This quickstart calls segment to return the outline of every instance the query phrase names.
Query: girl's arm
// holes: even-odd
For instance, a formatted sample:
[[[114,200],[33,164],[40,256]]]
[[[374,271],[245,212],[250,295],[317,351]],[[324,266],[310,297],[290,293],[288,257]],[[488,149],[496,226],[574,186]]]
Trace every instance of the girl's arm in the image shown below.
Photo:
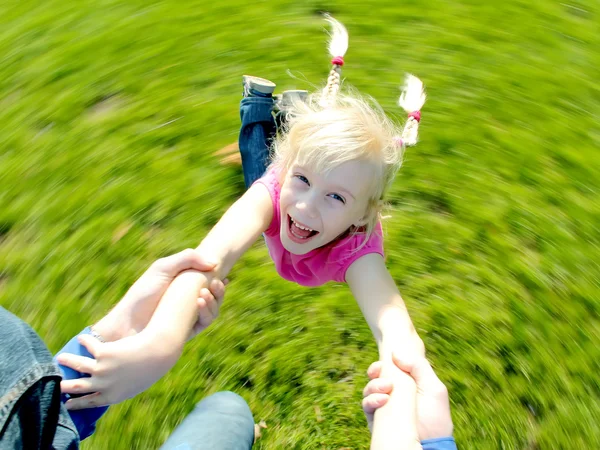
[[[393,381],[394,389],[388,403],[375,413],[371,446],[372,450],[391,449],[411,449],[420,448],[416,418],[416,386],[411,377],[396,367],[392,360],[392,352],[424,354],[424,347],[414,328],[405,305],[395,284],[385,265],[383,258],[378,254],[367,254],[353,263],[346,272],[346,280],[377,342],[382,363],[382,375]]]
[[[166,290],[147,326],[139,333],[112,343],[101,344],[85,337],[82,341],[96,360],[80,361],[81,372],[89,373],[91,377],[77,380],[69,390],[70,394],[96,393],[84,397],[72,398],[67,404],[68,409],[80,409],[116,403],[131,397],[144,390],[163,376],[176,362],[182,353],[184,345],[197,319],[197,300],[201,289],[207,287],[213,277],[220,279],[225,278],[235,262],[268,227],[272,219],[273,207],[270,195],[265,186],[256,183],[237,202],[233,204],[197,248],[205,259],[217,263],[211,274],[188,270],[178,275]]]
[[[424,349],[422,341],[418,336],[409,315],[404,302],[394,281],[386,267],[382,255],[372,253],[361,257],[350,266],[346,273],[346,280],[377,342],[381,356],[391,354],[391,349],[397,350],[404,349],[417,352],[417,355],[424,356]]]

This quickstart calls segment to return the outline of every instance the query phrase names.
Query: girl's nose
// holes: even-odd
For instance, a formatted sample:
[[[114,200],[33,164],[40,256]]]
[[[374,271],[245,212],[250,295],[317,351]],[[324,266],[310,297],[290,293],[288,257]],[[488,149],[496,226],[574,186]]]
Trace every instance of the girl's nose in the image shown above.
[[[297,204],[297,208],[305,213],[307,217],[312,219],[316,218],[318,214],[318,210],[316,205],[317,199],[312,196],[308,195],[298,200]]]

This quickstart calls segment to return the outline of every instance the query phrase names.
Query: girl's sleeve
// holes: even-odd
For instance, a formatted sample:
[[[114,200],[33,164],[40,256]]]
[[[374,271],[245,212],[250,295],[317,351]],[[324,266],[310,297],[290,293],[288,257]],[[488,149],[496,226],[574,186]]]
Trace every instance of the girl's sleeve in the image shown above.
[[[269,192],[272,201],[273,211],[273,217],[269,226],[264,235],[270,236],[279,235],[279,224],[280,212],[279,205],[280,185],[278,179],[278,172],[272,168],[262,177],[256,180],[254,184],[261,184],[265,186]]]
[[[359,235],[355,235],[349,238],[346,248],[336,251],[337,255],[331,255],[331,259],[339,261],[339,270],[336,271],[335,281],[344,283],[346,279],[346,273],[348,269],[352,264],[363,256],[373,253],[379,254],[383,257],[385,257],[383,246],[383,231],[380,223],[378,224],[366,243],[364,243],[364,236]]]

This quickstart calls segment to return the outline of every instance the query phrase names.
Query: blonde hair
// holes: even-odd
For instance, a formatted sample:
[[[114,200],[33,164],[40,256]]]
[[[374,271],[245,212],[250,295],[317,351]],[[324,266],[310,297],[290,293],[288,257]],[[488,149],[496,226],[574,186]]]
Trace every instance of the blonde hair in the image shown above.
[[[367,238],[373,231],[380,217],[384,197],[402,163],[404,147],[417,143],[420,110],[426,99],[421,81],[409,74],[398,103],[410,116],[402,129],[388,118],[375,99],[362,96],[355,92],[340,93],[340,79],[344,56],[348,48],[348,34],[344,26],[328,15],[325,19],[333,26],[329,46],[333,67],[330,72],[325,88],[320,93],[310,95],[306,101],[295,99],[286,114],[285,127],[274,141],[274,164],[285,174],[296,163],[324,173],[348,161],[359,160],[372,165],[375,170],[372,181],[371,192],[364,218]]]

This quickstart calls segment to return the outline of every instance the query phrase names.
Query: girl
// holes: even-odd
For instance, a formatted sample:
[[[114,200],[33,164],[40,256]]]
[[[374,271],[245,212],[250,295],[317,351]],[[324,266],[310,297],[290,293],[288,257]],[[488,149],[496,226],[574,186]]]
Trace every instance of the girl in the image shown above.
[[[333,280],[348,284],[378,344],[385,377],[394,379],[405,388],[396,386],[394,392],[409,394],[393,415],[396,394],[376,414],[374,440],[378,429],[395,430],[409,441],[416,442],[414,418],[414,384],[391,363],[392,350],[424,353],[422,341],[417,336],[399,292],[384,263],[380,213],[386,191],[400,166],[404,147],[416,143],[421,108],[425,100],[421,82],[410,75],[399,103],[409,115],[403,129],[398,129],[374,101],[340,93],[340,76],[348,43],[348,33],[340,23],[328,17],[333,29],[329,50],[333,58],[327,84],[322,92],[303,101],[284,94],[279,112],[286,118],[277,135],[272,113],[276,105],[273,97],[274,83],[254,77],[244,77],[244,98],[241,103],[240,151],[248,190],[224,215],[197,248],[204,257],[217,263],[211,274],[188,271],[179,275],[165,293],[146,328],[138,334],[112,343],[86,340],[86,345],[97,361],[85,363],[91,377],[63,384],[63,391],[76,394],[96,392],[92,395],[70,400],[70,408],[75,409],[117,402],[140,392],[162,376],[178,359],[195,320],[195,302],[200,290],[214,278],[224,279],[240,256],[263,234],[278,273],[284,278],[304,286],[317,286]],[[265,175],[270,144],[274,153],[273,161]]]

